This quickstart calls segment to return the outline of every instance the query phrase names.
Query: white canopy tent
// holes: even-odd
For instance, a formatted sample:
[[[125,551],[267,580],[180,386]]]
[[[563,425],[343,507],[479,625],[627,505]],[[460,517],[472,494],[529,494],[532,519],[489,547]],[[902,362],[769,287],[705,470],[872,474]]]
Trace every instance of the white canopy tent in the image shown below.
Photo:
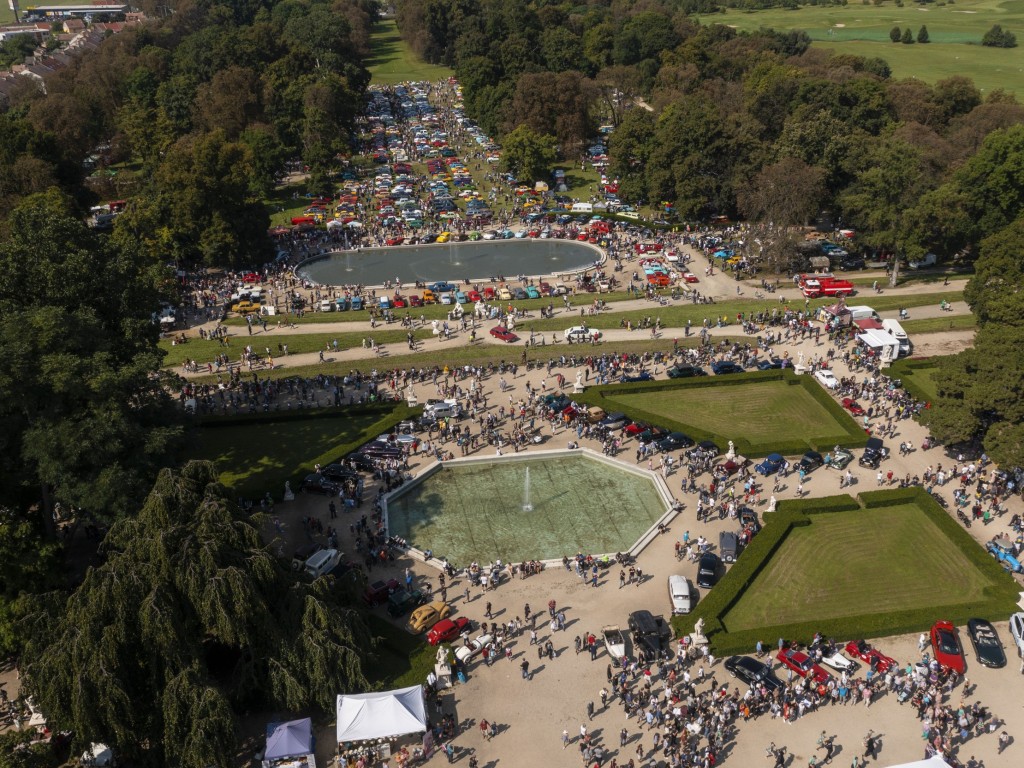
[[[935,755],[930,758],[892,766],[888,768],[949,768],[949,764],[939,755]]]
[[[427,731],[424,694],[421,685],[389,691],[354,695],[337,695],[337,739],[338,743],[393,737]]]

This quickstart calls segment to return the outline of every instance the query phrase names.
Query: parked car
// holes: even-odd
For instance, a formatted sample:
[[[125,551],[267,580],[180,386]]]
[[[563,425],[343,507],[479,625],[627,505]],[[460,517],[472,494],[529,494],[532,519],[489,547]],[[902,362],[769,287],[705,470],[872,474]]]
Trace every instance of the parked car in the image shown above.
[[[984,619],[972,618],[967,623],[968,633],[975,652],[977,661],[982,665],[993,668],[1000,668],[1006,666],[1007,661],[1001,642],[993,625]]]
[[[518,336],[502,326],[496,326],[490,330],[490,335],[498,339],[507,343],[517,342],[519,338]]]
[[[468,644],[461,646],[455,650],[455,657],[464,664],[468,663],[471,659],[480,654],[486,646],[493,642],[493,636],[489,634],[484,633],[468,641]]]
[[[827,683],[831,676],[827,671],[813,661],[807,654],[791,648],[784,648],[778,652],[776,658],[785,667],[792,670],[796,674],[803,678],[809,678],[819,684]]]
[[[631,375],[624,375],[621,379],[621,383],[627,383],[649,381],[653,380],[654,376],[649,372],[645,371],[641,371]]]
[[[1024,612],[1018,612],[1011,615],[1009,619],[1009,629],[1017,648],[1019,656],[1024,657]]]
[[[591,329],[584,326],[575,326],[565,329],[564,336],[567,342],[584,343],[599,340],[602,336],[601,332],[595,329]]]
[[[645,609],[632,612],[627,623],[635,644],[646,648],[650,657],[656,660],[668,657],[669,653],[668,643],[671,637],[671,629],[662,617],[653,615]]]
[[[659,427],[651,426],[636,435],[637,441],[643,444],[656,443],[660,443],[667,435],[667,431]]]
[[[848,397],[841,399],[842,406],[855,416],[862,416],[865,412],[864,408],[857,403],[853,398]]]
[[[695,599],[694,591],[691,587],[686,577],[675,574],[668,577],[668,586],[673,615],[687,614],[691,612]]]
[[[889,669],[898,667],[897,661],[876,649],[862,639],[849,641],[845,647],[846,653],[855,658],[860,660],[880,674],[885,674]]]
[[[341,491],[341,485],[322,474],[317,473],[313,473],[306,476],[303,480],[300,486],[300,491],[307,493],[317,493],[328,495],[338,496]]]
[[[698,366],[688,365],[675,365],[666,371],[668,377],[672,379],[679,378],[688,378],[693,377],[706,376],[707,372],[702,368]]]
[[[710,367],[715,375],[726,375],[730,374],[743,373],[744,369],[738,364],[732,361],[717,361],[712,363]]]
[[[803,456],[797,466],[798,470],[803,469],[806,474],[823,465],[824,460],[821,454],[815,451],[807,451]]]
[[[938,621],[932,626],[930,634],[932,647],[936,660],[942,665],[960,674],[965,672],[966,664],[961,643],[954,625],[948,621]]]
[[[814,372],[814,377],[821,385],[830,390],[834,390],[838,388],[839,384],[838,380],[830,370],[824,369]]]
[[[864,451],[858,463],[862,466],[874,469],[878,468],[882,460],[888,457],[889,451],[885,448],[881,438],[872,437],[867,440]]]
[[[326,466],[322,467],[320,474],[332,481],[340,483],[349,478],[359,478],[359,473],[341,463],[333,463]]]
[[[1021,561],[1015,554],[1013,541],[1006,535],[995,537],[986,543],[986,550],[1007,570],[1011,572],[1020,573],[1022,569]]]
[[[669,452],[686,448],[693,445],[693,440],[683,433],[679,432],[672,432],[662,438],[657,444],[658,450],[662,452]]]
[[[838,470],[844,470],[852,462],[854,455],[848,450],[840,448],[832,453],[832,459],[829,466]]]
[[[391,593],[400,590],[400,583],[395,579],[391,579],[387,581],[379,580],[369,585],[365,590],[363,596],[363,600],[366,605],[370,607],[374,607],[387,602],[388,598]]]
[[[764,476],[775,474],[785,464],[785,459],[781,454],[775,453],[771,453],[760,463],[755,466],[755,470],[760,474]]]
[[[856,667],[856,663],[845,656],[839,650],[835,650],[832,654],[822,656],[821,663],[830,668],[840,672],[845,672],[852,673]]]
[[[393,617],[397,618],[405,615],[413,609],[422,604],[425,598],[419,590],[408,590],[403,588],[391,593],[388,597],[388,604],[387,611]]]
[[[607,415],[597,423],[601,426],[611,430],[621,429],[633,421],[622,412],[614,412]]]
[[[414,634],[422,632],[442,619],[447,618],[451,611],[451,607],[443,601],[435,601],[419,607],[413,611],[407,624],[407,629]]]
[[[722,531],[719,535],[719,554],[721,559],[726,563],[734,563],[738,557],[740,544],[738,535],[734,532],[730,531]]]
[[[785,362],[779,358],[765,358],[757,362],[756,367],[759,370],[765,371],[763,370],[781,369],[785,366]]]
[[[705,552],[699,560],[698,564],[697,585],[702,588],[711,588],[718,582],[721,565],[721,560],[714,552]]]
[[[724,663],[725,669],[734,677],[742,681],[751,687],[763,686],[770,692],[784,688],[784,683],[776,677],[770,666],[748,656],[731,656]]]
[[[454,619],[446,618],[434,624],[427,634],[427,642],[431,645],[436,645],[446,642],[450,642],[460,635],[464,632],[468,632],[472,629],[470,619],[461,616]]]

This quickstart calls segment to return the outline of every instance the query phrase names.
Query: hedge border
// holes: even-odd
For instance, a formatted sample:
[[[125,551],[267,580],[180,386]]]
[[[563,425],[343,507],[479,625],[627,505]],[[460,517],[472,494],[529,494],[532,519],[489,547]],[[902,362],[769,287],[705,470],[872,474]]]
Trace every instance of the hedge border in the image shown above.
[[[685,433],[697,442],[710,439],[721,447],[731,439],[738,453],[751,458],[764,456],[776,452],[785,455],[799,455],[809,450],[825,452],[838,445],[845,448],[860,448],[866,443],[867,435],[850,415],[810,375],[797,375],[790,370],[775,369],[720,377],[713,376],[596,386],[573,398],[578,402],[602,408],[608,412],[617,411],[625,413],[633,420],[647,422]],[[774,381],[781,381],[792,386],[800,386],[827,411],[841,432],[811,440],[790,440],[752,441],[741,435],[723,435],[698,428],[690,424],[618,402],[615,398],[623,395],[670,390],[685,390],[717,386],[739,386]]]
[[[411,407],[403,401],[307,411],[240,416],[216,417],[212,421],[200,423],[201,428],[211,429],[255,426],[273,423],[302,421],[314,418],[343,419],[358,415],[371,415],[380,411],[381,417],[364,428],[355,439],[335,446],[309,461],[310,469],[317,464],[324,466],[337,462],[377,436],[390,430],[402,421],[415,417],[422,413],[422,407]],[[293,487],[297,487],[308,472],[302,472],[290,478]]]
[[[699,617],[705,619],[704,631],[718,655],[752,652],[759,640],[770,645],[779,637],[806,643],[817,632],[836,638],[870,638],[926,631],[939,618],[963,624],[973,616],[1000,621],[1016,609],[1018,585],[921,486],[861,493],[854,499],[847,495],[781,502],[777,512],[765,517],[765,525],[734,565],[691,615],[672,618],[672,625],[678,637],[690,633]],[[984,589],[985,599],[975,604],[942,604],[895,613],[873,613],[828,620],[818,619],[733,632],[726,631],[722,618],[744,593],[794,527],[812,524],[811,515],[893,506],[897,504],[915,504],[991,583]]]
[[[380,401],[372,403],[308,408],[284,411],[260,412],[252,414],[206,415],[196,417],[192,423],[201,428],[211,428],[240,426],[326,418],[340,418],[378,413],[389,414],[397,407],[405,405],[404,401]]]
[[[904,388],[917,400],[923,402],[932,402],[932,396],[920,388],[914,378],[914,373],[918,370],[938,368],[938,361],[933,357],[927,358],[908,358],[894,362],[888,372],[890,376],[900,379]]]

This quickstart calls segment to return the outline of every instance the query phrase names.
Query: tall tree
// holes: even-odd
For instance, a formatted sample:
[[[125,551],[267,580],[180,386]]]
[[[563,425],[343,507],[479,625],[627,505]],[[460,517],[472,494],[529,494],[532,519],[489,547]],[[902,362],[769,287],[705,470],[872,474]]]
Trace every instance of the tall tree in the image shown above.
[[[776,163],[765,167],[736,193],[740,212],[750,219],[791,225],[806,224],[819,210],[825,195],[825,173],[819,168],[809,165],[797,158],[784,158]]]
[[[309,583],[283,568],[264,544],[256,527],[230,502],[210,462],[189,462],[179,471],[163,470],[139,513],[114,525],[103,543],[104,564],[92,570],[69,598],[47,595],[26,618],[31,634],[26,671],[31,689],[54,727],[73,730],[79,742],[104,741],[134,763],[189,768],[231,765],[238,715],[253,708],[330,711],[337,692],[367,689],[363,668],[373,642],[358,613],[342,604],[332,576]]]
[[[548,135],[539,134],[527,125],[521,125],[506,135],[503,141],[502,162],[503,167],[521,181],[530,182],[540,179],[546,179],[555,160],[555,137]]]

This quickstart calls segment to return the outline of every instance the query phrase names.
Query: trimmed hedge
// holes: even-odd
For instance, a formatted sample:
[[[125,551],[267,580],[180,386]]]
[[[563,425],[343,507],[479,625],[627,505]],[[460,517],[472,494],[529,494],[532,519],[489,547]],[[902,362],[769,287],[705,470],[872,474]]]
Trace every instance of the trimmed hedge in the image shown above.
[[[888,373],[891,377],[900,379],[904,388],[918,401],[929,402],[933,399],[932,395],[919,387],[914,379],[914,371],[934,368],[938,366],[935,358],[907,358],[894,362],[890,367]]]
[[[409,414],[406,419],[422,414],[422,408],[409,408],[405,401],[381,401],[371,403],[311,408],[283,411],[261,412],[252,414],[206,415],[197,417],[194,423],[203,428],[211,428],[263,424],[326,418],[339,418],[354,416],[377,414],[385,415],[390,414],[397,408],[405,408]]]
[[[678,637],[691,632],[698,618],[705,619],[705,631],[717,655],[752,652],[759,640],[771,647],[779,637],[808,643],[817,631],[834,638],[869,638],[926,631],[939,617],[960,624],[975,616],[998,622],[1015,610],[1019,591],[1017,584],[922,487],[863,492],[855,499],[847,495],[815,499],[789,500],[780,502],[777,513],[765,517],[765,525],[730,570],[689,616],[673,617],[672,623]],[[951,602],[897,613],[881,613],[826,619],[811,619],[807,621],[734,632],[728,632],[721,619],[742,595],[795,526],[813,524],[809,515],[898,505],[915,504],[992,583],[985,590],[985,599],[979,603],[967,604]],[[936,585],[938,591],[952,585]]]
[[[590,406],[598,406],[609,412],[621,411],[635,421],[647,422],[685,433],[696,441],[711,440],[723,448],[732,439],[737,452],[749,458],[761,457],[776,452],[785,455],[800,455],[810,449],[825,453],[837,445],[846,448],[862,447],[866,442],[866,434],[833,398],[807,374],[799,376],[790,370],[773,369],[768,371],[753,371],[738,375],[718,377],[714,376],[596,386],[573,398],[578,402]],[[710,432],[686,423],[618,402],[607,402],[619,396],[671,390],[682,390],[715,387],[737,386],[770,381],[781,381],[792,386],[800,386],[830,413],[841,432],[813,440],[774,440],[770,442],[753,442],[741,435],[728,436]]]

